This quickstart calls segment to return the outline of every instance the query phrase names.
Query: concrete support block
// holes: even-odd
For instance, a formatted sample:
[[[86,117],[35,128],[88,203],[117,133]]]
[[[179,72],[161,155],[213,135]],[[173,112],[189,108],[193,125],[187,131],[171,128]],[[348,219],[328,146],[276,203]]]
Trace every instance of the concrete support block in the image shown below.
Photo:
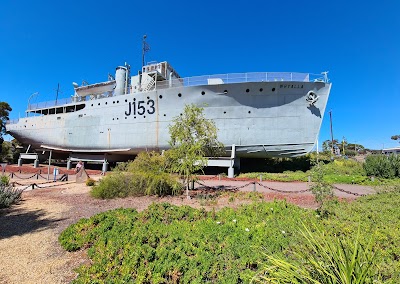
[[[106,173],[108,169],[108,165],[107,161],[105,161],[103,162],[102,171],[104,173]]]
[[[39,160],[34,160],[34,168],[38,168],[39,166]]]
[[[228,170],[228,178],[233,178],[234,176],[234,168],[233,167],[229,167]]]

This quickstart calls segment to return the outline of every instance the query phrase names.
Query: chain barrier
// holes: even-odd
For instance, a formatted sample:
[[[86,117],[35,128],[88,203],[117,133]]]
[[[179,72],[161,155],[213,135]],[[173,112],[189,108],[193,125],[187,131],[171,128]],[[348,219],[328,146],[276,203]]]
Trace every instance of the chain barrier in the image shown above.
[[[30,179],[34,177],[39,175],[40,174],[36,173],[29,177],[23,177],[19,176],[14,173],[12,174],[12,178],[13,176],[20,179]]]
[[[335,186],[333,186],[333,188],[341,192],[356,196],[366,196],[366,194],[358,193],[356,193],[342,189],[339,188]]]
[[[244,185],[235,187],[226,187],[225,189],[225,186],[209,186],[205,184],[198,181],[196,181],[196,183],[206,188],[211,189],[218,190],[222,190],[222,187],[224,187],[224,189],[231,190],[238,190],[248,186],[252,184],[255,184],[255,182],[250,182]]]
[[[310,189],[299,190],[297,191],[283,190],[272,188],[262,184],[258,182],[255,183],[257,184],[264,188],[269,190],[278,192],[283,193],[304,193],[310,191]]]
[[[22,184],[17,182],[13,182],[12,184],[14,188],[16,186],[14,185],[25,186],[22,190],[21,188],[22,191],[26,190],[26,189],[31,187],[32,189],[32,190],[36,188],[43,189],[51,187],[63,186],[64,185],[72,183],[73,182],[66,182],[61,184],[57,184],[47,185],[54,182],[41,183],[41,184],[34,183],[26,185],[27,184]],[[42,186],[45,185],[47,186]]]
[[[224,189],[233,190],[238,190],[249,186],[250,185],[258,185],[264,188],[275,192],[284,193],[296,194],[301,193],[310,192],[310,189],[299,190],[295,191],[291,190],[282,190],[274,188],[264,185],[259,182],[252,182],[245,184],[241,186],[225,188],[222,187],[224,186],[210,186],[198,181],[195,182],[206,189],[220,190]],[[338,188],[337,186],[333,186],[333,188],[341,192],[356,196],[366,196],[366,194],[361,193],[357,193],[342,189]]]

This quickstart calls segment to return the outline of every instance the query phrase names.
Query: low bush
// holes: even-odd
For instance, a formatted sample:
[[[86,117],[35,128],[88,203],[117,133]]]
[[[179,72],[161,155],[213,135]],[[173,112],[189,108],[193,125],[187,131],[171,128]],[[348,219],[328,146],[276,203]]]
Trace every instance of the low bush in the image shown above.
[[[0,208],[7,208],[11,206],[12,204],[16,203],[21,199],[22,191],[14,188],[12,185],[0,183]]]
[[[3,175],[1,176],[0,177],[0,185],[9,185],[10,178],[8,176],[4,175]]]
[[[272,257],[300,268],[312,268],[313,277],[317,275],[316,270],[323,265],[328,269],[333,269],[338,265],[344,265],[349,274],[354,274],[354,267],[358,267],[369,275],[377,275],[375,263],[378,267],[384,283],[400,283],[400,186],[393,186],[382,191],[378,194],[362,197],[350,203],[346,202],[333,201],[327,204],[328,215],[320,216],[313,210],[305,210],[282,201],[267,203],[258,203],[242,206],[236,209],[225,208],[220,211],[207,212],[202,209],[195,209],[185,206],[179,207],[164,203],[151,205],[148,209],[139,213],[132,209],[119,209],[99,214],[70,226],[61,234],[59,240],[64,248],[71,251],[87,248],[91,263],[76,270],[79,274],[74,283],[239,283],[249,283],[256,274],[264,271],[264,264],[270,266]],[[283,281],[278,283],[331,283],[324,280],[319,282],[308,281]],[[299,231],[301,222],[309,229],[309,233],[303,228],[303,236]],[[350,255],[357,258],[353,264],[348,262]],[[319,248],[312,253],[314,238],[318,242],[314,245]],[[324,255],[333,259],[334,263],[327,263]],[[359,267],[361,261],[368,266]],[[303,252],[304,257],[295,254]],[[371,269],[363,269],[372,264]],[[338,281],[334,283],[354,283]],[[375,253],[374,259],[370,251]]]
[[[119,164],[114,171],[100,180],[98,184],[94,186],[91,192],[93,197],[107,199],[111,198],[132,196],[153,195],[157,195],[161,196],[168,195],[176,195],[181,193],[183,186],[179,181],[178,177],[168,172],[168,160],[163,156],[154,152],[141,152],[133,162]]]
[[[91,178],[88,178],[86,181],[86,185],[89,186],[94,186],[95,184],[95,180]]]
[[[390,179],[396,178],[400,178],[400,155],[392,155],[388,156],[384,155],[371,155],[366,158],[364,165],[365,172],[368,176],[372,176]]]
[[[259,261],[265,259],[259,247],[265,247],[264,251],[280,255],[291,244],[298,244],[299,239],[296,233],[297,220],[315,220],[314,214],[282,201],[270,203],[261,203],[243,206],[236,210],[225,208],[218,212],[207,212],[203,209],[196,209],[186,206],[179,207],[165,203],[152,205],[141,213],[119,209],[100,214],[88,219],[84,219],[66,229],[60,236],[60,242],[65,249],[75,250],[89,246],[88,254],[91,259],[91,266],[81,266],[78,270],[79,275],[74,283],[222,283],[248,283],[259,268]]]
[[[378,269],[376,254],[372,248],[372,240],[367,240],[364,244],[359,229],[354,241],[348,238],[329,235],[324,232],[321,226],[313,226],[312,229],[305,227],[300,231],[305,240],[304,245],[298,246],[293,248],[293,257],[295,260],[288,260],[283,257],[268,256],[268,261],[264,269],[253,279],[258,283],[316,283],[333,284],[340,283],[376,283],[382,279]]]

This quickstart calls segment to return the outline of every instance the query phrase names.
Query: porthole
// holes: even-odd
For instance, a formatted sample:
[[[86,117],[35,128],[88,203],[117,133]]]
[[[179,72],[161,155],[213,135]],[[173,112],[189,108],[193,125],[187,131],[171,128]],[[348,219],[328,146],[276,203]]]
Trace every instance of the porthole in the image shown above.
[[[250,90],[248,89],[246,89],[247,94]]]
[[[118,103],[119,103],[118,99],[117,102]]]
[[[136,101],[136,98],[134,98],[133,101]]]
[[[252,111],[248,111],[249,115],[251,112]]]
[[[149,95],[148,97],[147,95],[147,99],[150,99]]]
[[[97,104],[100,106],[100,103]]]
[[[226,111],[224,111],[224,114],[226,114]]]
[[[203,91],[200,93],[203,95],[205,95],[205,92]]]
[[[180,117],[181,116],[184,114],[180,113]]]
[[[227,94],[228,92],[228,90],[224,90],[224,94]]]
[[[93,107],[93,104],[90,105]]]
[[[127,99],[125,99],[125,102],[127,102]]]
[[[273,93],[275,90],[275,88],[272,88]]]
[[[162,99],[162,95],[159,95],[159,98]]]
[[[119,118],[116,119],[119,120]]]
[[[114,118],[113,119],[114,121]]]
[[[164,114],[164,118],[166,115],[167,114]]]
[[[104,103],[107,105],[107,102]]]
[[[113,104],[115,104],[115,101],[113,101]]]
[[[136,119],[136,116],[134,116],[134,119]]]
[[[263,90],[263,88],[260,88],[259,91],[262,92]]]
[[[180,93],[178,93],[178,97],[181,97],[183,95]]]
[[[124,118],[127,119],[127,117]]]
[[[146,118],[146,116],[143,116],[143,118]]]

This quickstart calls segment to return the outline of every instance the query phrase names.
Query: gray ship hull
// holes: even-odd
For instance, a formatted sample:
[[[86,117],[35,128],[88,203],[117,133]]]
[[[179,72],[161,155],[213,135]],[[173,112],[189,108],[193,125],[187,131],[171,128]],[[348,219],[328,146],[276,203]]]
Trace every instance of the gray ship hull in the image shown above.
[[[67,156],[72,153],[93,154],[107,154],[109,158],[113,157],[117,160],[145,151],[155,150],[160,151],[169,148],[169,135],[168,128],[173,118],[181,114],[186,104],[194,104],[204,107],[205,116],[215,122],[218,129],[218,138],[227,148],[227,153],[232,145],[236,145],[236,156],[257,158],[272,157],[291,157],[303,155],[311,151],[318,136],[332,84],[321,81],[310,82],[298,81],[273,81],[271,82],[248,82],[162,88],[146,92],[133,93],[71,103],[51,108],[39,108],[34,111],[43,115],[22,118],[16,123],[10,123],[6,125],[8,132],[17,139],[25,144],[31,144],[32,148],[39,150],[47,149]],[[319,98],[311,104],[308,97],[311,91]]]

